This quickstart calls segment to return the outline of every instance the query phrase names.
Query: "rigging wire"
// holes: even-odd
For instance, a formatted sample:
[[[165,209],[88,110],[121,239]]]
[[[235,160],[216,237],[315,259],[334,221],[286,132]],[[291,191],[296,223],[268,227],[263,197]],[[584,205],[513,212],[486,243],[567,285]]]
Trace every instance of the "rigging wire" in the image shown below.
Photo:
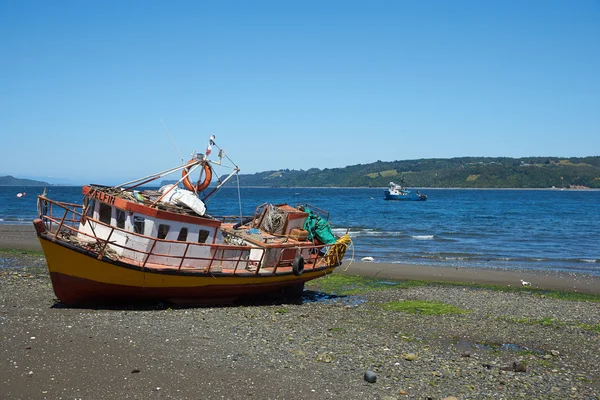
[[[219,151],[223,151],[223,153],[224,157],[228,160],[233,164],[235,168],[238,168],[237,164],[227,155],[227,153],[222,150],[214,141],[214,139],[211,139],[210,142],[210,144],[215,146]]]
[[[243,220],[242,206],[241,199],[241,195],[239,178],[239,174],[237,172],[236,174],[237,186],[238,196],[238,200],[240,216],[240,222],[244,221]]]
[[[169,137],[175,149],[179,155],[179,158],[180,156],[182,163],[184,160],[173,139],[171,135],[167,129],[166,125],[164,123],[160,117],[159,119],[165,131]]]

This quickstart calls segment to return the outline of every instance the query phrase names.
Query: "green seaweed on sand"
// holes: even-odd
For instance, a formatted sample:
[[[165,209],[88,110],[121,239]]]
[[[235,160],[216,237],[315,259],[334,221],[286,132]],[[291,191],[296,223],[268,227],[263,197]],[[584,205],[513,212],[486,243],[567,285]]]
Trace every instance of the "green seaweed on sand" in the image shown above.
[[[18,270],[41,276],[47,276],[47,271],[46,264],[44,255],[41,251],[33,250],[9,249],[0,249],[0,271],[5,270]]]
[[[600,302],[600,295],[584,293],[555,290],[522,287],[518,286],[509,286],[493,284],[480,284],[464,282],[453,282],[433,281],[429,284],[436,285],[455,286],[462,287],[503,292],[518,292],[531,294],[538,297],[545,298],[550,298],[571,301],[577,301]]]
[[[600,302],[600,295],[594,294],[545,289],[531,288],[516,286],[509,286],[494,284],[480,284],[465,282],[435,281],[411,280],[385,279],[335,273],[306,284],[312,289],[346,295],[359,294],[374,290],[397,289],[427,286],[451,286],[462,287],[475,290],[486,290],[504,292],[528,294],[542,298],[548,298],[571,301]]]
[[[524,317],[517,317],[503,316],[496,319],[503,320],[520,324],[527,325],[538,325],[550,327],[550,326],[555,327],[561,327],[567,325],[563,322],[559,322],[556,318],[550,317],[544,317],[537,319],[530,318]]]
[[[534,294],[541,297],[547,297],[560,300],[575,301],[600,302],[600,295],[591,294],[585,293],[574,292],[558,291],[552,291],[540,289],[535,289]]]
[[[578,324],[577,327],[587,330],[595,332],[600,333],[600,323],[594,324],[595,325],[582,323],[583,324]]]
[[[471,311],[462,309],[453,305],[437,301],[411,300],[406,300],[402,301],[394,301],[381,304],[382,308],[393,311],[397,311],[414,314],[431,315],[454,314],[463,314],[470,313]]]
[[[26,255],[38,257],[45,257],[43,252],[41,250],[37,250],[15,249],[0,249],[0,256],[19,256]]]
[[[394,288],[404,288],[428,285],[426,282],[418,281],[392,280],[341,274],[331,274],[320,279],[312,281],[306,283],[306,287],[312,290],[316,290],[327,293],[331,293],[339,295],[354,295],[361,294],[372,291],[389,289]]]

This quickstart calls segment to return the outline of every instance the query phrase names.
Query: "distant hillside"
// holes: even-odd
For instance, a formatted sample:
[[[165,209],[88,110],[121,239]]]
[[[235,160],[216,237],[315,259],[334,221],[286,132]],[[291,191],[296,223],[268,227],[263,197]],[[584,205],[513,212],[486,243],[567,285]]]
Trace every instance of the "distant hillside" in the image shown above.
[[[27,179],[22,179],[11,176],[4,176],[0,178],[0,186],[49,186],[50,184],[46,182]]]
[[[539,157],[515,158],[466,157],[446,159],[423,159],[385,162],[379,161],[368,164],[361,164],[331,169],[285,170],[261,172],[256,174],[240,175],[240,183],[244,186],[283,187],[385,187],[392,181],[398,183],[403,177],[405,185],[410,187],[471,188],[524,188],[579,187],[600,188],[600,156],[579,158]]]

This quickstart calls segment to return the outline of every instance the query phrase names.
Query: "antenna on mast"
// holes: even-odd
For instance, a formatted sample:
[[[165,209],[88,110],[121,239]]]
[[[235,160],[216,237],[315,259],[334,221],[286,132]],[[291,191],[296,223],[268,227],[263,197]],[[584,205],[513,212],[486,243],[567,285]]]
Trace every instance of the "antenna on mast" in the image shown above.
[[[159,119],[165,131],[169,137],[179,156],[182,162],[184,161],[184,160],[176,145],[171,136],[171,135],[167,129],[166,125],[164,123],[160,117]]]

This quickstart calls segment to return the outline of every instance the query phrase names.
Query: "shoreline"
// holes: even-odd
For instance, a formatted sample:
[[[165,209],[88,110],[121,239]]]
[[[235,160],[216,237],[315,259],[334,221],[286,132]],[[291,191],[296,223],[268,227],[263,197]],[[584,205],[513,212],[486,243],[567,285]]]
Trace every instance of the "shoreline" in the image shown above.
[[[550,187],[536,188],[496,188],[492,187],[488,188],[466,187],[437,187],[415,186],[409,186],[410,189],[457,190],[495,190],[518,191],[520,190],[525,191],[575,191],[579,192],[586,191],[600,191],[600,188],[554,188]],[[326,186],[311,187],[303,186],[299,187],[293,186],[294,187],[254,186],[240,186],[240,188],[251,188],[262,189],[260,188],[270,189],[274,188],[281,189],[366,189],[383,190],[388,189],[388,186],[374,187],[360,186],[362,187],[350,187]]]
[[[579,192],[586,191],[600,191],[600,188],[592,188],[588,187],[576,188],[543,187],[539,188],[521,188],[487,187],[483,188],[473,187],[438,187],[416,186],[409,186],[408,189],[423,189],[446,190],[499,190],[516,191],[520,190],[525,191],[575,191]],[[288,187],[272,186],[245,186],[241,185],[240,188],[273,189],[273,188],[280,189],[368,189],[385,190],[389,186],[373,187],[364,186],[354,187],[322,186],[292,186]],[[50,184],[48,185],[40,185],[24,186],[18,185],[14,186],[10,185],[0,185],[0,187],[13,187],[17,188],[28,187],[81,187],[87,184]],[[151,188],[160,187],[160,185],[146,185],[141,188]]]
[[[487,284],[514,287],[522,287],[521,280],[532,283],[530,288],[566,291],[593,294],[600,294],[600,276],[578,273],[571,273],[547,270],[548,271],[516,269],[512,270],[504,269],[420,265],[397,263],[385,263],[350,261],[346,260],[336,271],[338,273],[380,278],[433,281],[442,282],[459,282],[475,284]],[[0,249],[30,250],[41,251],[41,246],[36,236],[34,227],[30,224],[14,225],[0,224]]]
[[[501,269],[421,265],[394,263],[355,262],[344,261],[342,266],[337,269],[338,273],[376,278],[383,278],[405,280],[420,280],[434,282],[446,282],[489,285],[496,285],[519,288],[525,287],[521,281],[530,282],[526,288],[564,291],[600,295],[600,276],[577,273],[568,273],[557,271],[547,271],[516,269],[512,270]]]

